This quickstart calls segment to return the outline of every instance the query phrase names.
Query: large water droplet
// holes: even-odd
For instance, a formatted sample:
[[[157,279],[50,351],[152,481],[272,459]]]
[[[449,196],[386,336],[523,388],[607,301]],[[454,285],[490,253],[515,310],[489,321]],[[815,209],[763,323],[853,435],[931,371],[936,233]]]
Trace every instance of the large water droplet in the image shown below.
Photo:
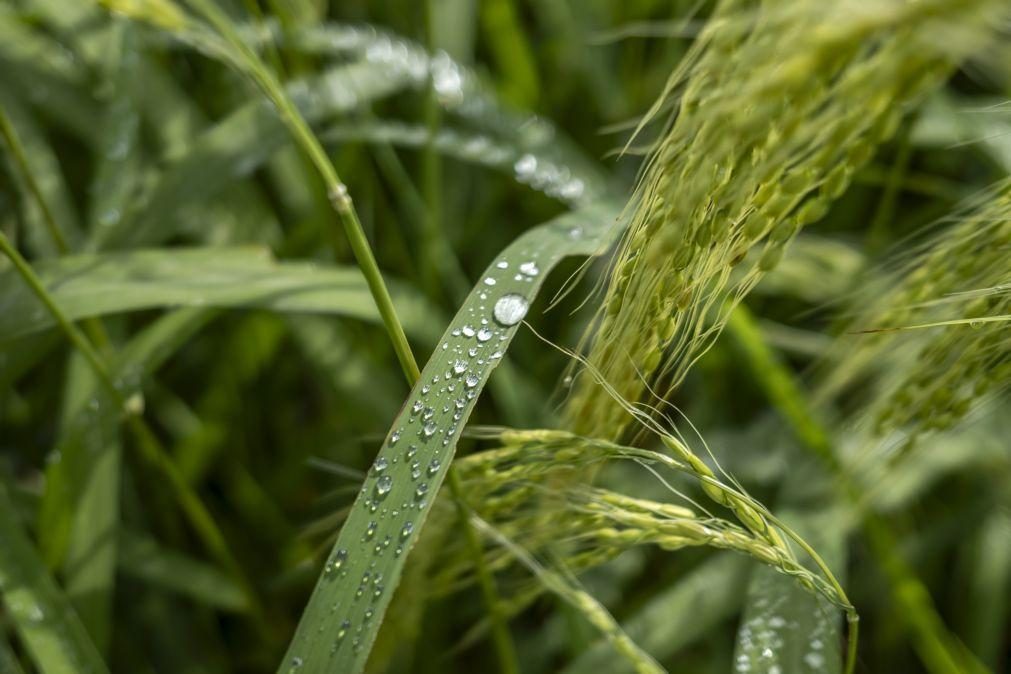
[[[422,433],[424,437],[429,438],[433,436],[437,432],[437,427],[435,423],[429,422],[424,425],[422,429]]]
[[[381,498],[385,497],[390,491],[392,489],[393,483],[392,477],[388,475],[384,475],[377,480],[375,489],[377,495]]]
[[[480,380],[478,376],[471,374],[466,377],[465,382],[466,387],[470,389],[475,387],[479,384]]]
[[[462,360],[456,360],[453,365],[453,372],[458,375],[466,371],[467,367],[468,367],[466,362]]]
[[[469,325],[466,325],[462,327],[462,332],[465,337],[472,337],[475,335],[475,331],[473,327]]]
[[[388,466],[388,462],[385,457],[380,456],[376,460],[373,465],[373,471],[378,474],[384,472]]]
[[[496,321],[505,326],[510,326],[514,325],[523,319],[528,311],[529,305],[528,300],[521,295],[511,293],[502,296],[496,303],[493,309],[493,315]]]
[[[492,331],[487,328],[481,328],[477,334],[477,340],[480,342],[486,342],[491,339],[493,335]]]

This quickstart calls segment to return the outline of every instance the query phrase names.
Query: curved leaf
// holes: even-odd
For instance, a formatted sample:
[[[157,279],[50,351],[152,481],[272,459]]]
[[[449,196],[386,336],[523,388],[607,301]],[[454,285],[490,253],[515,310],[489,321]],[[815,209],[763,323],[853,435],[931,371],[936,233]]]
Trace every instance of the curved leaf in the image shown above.
[[[422,377],[401,410],[350,513],[299,623],[280,671],[313,672],[359,672],[363,668],[403,568],[407,553],[415,542],[449,468],[458,438],[488,377],[503,356],[522,319],[550,269],[564,256],[597,254],[610,244],[617,232],[614,207],[601,205],[567,214],[523,234],[492,262],[457,314],[422,373]]]

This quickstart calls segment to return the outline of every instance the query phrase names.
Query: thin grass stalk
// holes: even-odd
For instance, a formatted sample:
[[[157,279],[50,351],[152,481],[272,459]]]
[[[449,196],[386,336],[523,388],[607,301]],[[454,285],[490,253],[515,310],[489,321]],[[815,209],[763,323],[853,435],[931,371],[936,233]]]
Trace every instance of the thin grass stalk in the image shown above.
[[[234,65],[249,75],[275,106],[298,144],[306,153],[324,181],[329,201],[343,227],[355,258],[366,280],[405,376],[412,382],[420,378],[420,371],[392,302],[391,298],[346,186],[340,179],[334,166],[307,123],[285,94],[282,86],[253,50],[246,44],[226,14],[209,0],[187,0],[225,39],[235,50],[238,57],[234,61]]]
[[[9,258],[20,276],[53,317],[60,329],[75,348],[80,352],[94,372],[99,384],[124,416],[125,421],[138,440],[137,445],[144,457],[164,475],[193,527],[210,553],[235,576],[246,594],[255,617],[259,618],[258,626],[266,632],[262,607],[237,560],[231,553],[224,537],[211,514],[161,446],[154,434],[140,415],[139,403],[134,397],[126,398],[116,385],[102,358],[84,333],[69,319],[55,302],[31,266],[10,242],[6,235],[0,232],[0,252]]]

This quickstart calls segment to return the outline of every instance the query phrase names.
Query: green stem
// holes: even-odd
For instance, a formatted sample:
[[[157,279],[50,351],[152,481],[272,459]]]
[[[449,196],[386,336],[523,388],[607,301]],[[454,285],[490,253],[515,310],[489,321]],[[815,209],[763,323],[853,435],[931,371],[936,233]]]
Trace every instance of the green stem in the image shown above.
[[[283,88],[276,78],[264,65],[258,56],[242,39],[226,14],[209,0],[187,0],[190,4],[215,28],[236,51],[238,58],[234,63],[251,77],[275,106],[294,139],[305,152],[323,179],[330,203],[343,227],[358,265],[362,271],[402,368],[409,381],[416,381],[420,376],[420,372],[384,281],[345,184],[340,179],[334,166],[306,121],[285,94]]]
[[[94,372],[100,385],[123,414],[130,429],[138,441],[137,445],[143,456],[166,476],[189,521],[211,554],[234,575],[246,593],[255,616],[263,616],[260,605],[238,562],[231,553],[219,528],[204,504],[188,484],[171,458],[161,446],[152,430],[138,414],[136,409],[115,384],[113,378],[100,355],[84,333],[71,321],[56,303],[37,274],[4,234],[0,231],[0,252],[9,258],[18,273],[51,315],[73,346],[80,352]]]
[[[67,242],[56,222],[55,218],[45,199],[40,187],[33,174],[27,161],[27,156],[18,136],[5,110],[0,106],[0,133],[8,147],[12,158],[39,207],[43,221],[58,251],[62,254],[66,254],[70,250]]]
[[[471,522],[471,511],[464,497],[462,484],[457,471],[451,467],[447,477],[450,491],[456,503],[467,544],[473,556],[477,574],[484,600],[489,611],[493,640],[499,662],[500,674],[515,674],[519,672],[515,648],[500,603],[493,576],[484,561],[484,552],[476,532]]]

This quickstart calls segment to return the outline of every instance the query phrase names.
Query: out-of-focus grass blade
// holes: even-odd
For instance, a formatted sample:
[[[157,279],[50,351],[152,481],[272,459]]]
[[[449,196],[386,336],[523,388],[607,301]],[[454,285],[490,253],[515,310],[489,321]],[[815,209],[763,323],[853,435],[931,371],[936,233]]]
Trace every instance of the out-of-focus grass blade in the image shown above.
[[[940,93],[934,95],[919,113],[911,138],[916,143],[922,146],[948,148],[955,146],[977,147],[1006,171],[1011,171],[1011,123],[1005,101],[1001,100],[957,98]]]
[[[88,452],[88,446],[103,447],[101,440],[90,440],[95,434],[106,438],[113,435],[119,412],[117,408],[98,397],[101,390],[91,379],[91,389],[77,394],[84,402],[67,422],[59,443],[53,452],[46,470],[46,487],[39,513],[39,528],[40,546],[50,566],[60,563],[66,554],[83,490],[88,483],[95,464]],[[131,339],[121,352],[112,368],[115,378],[128,386],[139,387],[141,380],[155,370],[208,320],[211,312],[205,309],[182,309],[160,318]]]
[[[254,307],[286,312],[333,313],[373,322],[379,318],[361,273],[356,268],[326,267],[304,262],[277,262],[265,248],[245,247],[145,250],[106,254],[80,255],[38,262],[37,270],[57,302],[72,320],[93,316],[164,306]],[[53,320],[11,270],[0,272],[0,343],[52,326]],[[390,290],[408,333],[432,343],[438,334],[440,321],[432,321],[440,312],[406,286],[393,283]]]
[[[0,589],[7,612],[32,660],[42,674],[96,674],[107,671],[102,659],[66,598],[46,571],[45,566],[21,526],[8,495],[6,484],[0,481],[0,565]]]
[[[180,220],[178,210],[181,203],[191,207],[213,197],[228,185],[248,176],[290,141],[288,131],[273,106],[266,101],[257,100],[243,106],[195,139],[189,152],[171,163],[152,189],[150,197],[144,205],[112,227],[100,241],[101,247],[123,247],[157,243],[169,239],[176,233]],[[365,62],[343,65],[329,69],[320,76],[287,84],[287,94],[309,123],[316,123],[330,116],[349,111],[401,89],[410,79],[404,74],[389,73],[390,69]]]
[[[504,353],[550,269],[564,256],[597,254],[607,247],[617,233],[615,208],[601,205],[565,215],[524,234],[494,259],[456,315],[422,373],[422,377],[401,410],[346,521],[300,621],[280,671],[311,672],[358,672],[363,668],[406,560],[449,468],[458,438],[488,377]]]
[[[123,216],[133,198],[141,178],[140,129],[139,94],[141,57],[137,50],[136,27],[127,21],[117,20],[112,23],[110,34],[104,42],[108,90],[114,92],[107,100],[96,161],[95,176],[90,188],[91,202],[89,206],[89,239],[101,239],[100,230],[114,226]]]
[[[3,84],[7,93],[31,104],[45,117],[53,120],[79,137],[88,146],[96,141],[94,130],[99,127],[100,113],[98,106],[88,92],[89,84],[87,71],[61,44],[42,32],[34,29],[6,5],[0,6],[0,70],[4,75]]]
[[[324,23],[284,36],[284,45],[314,53],[357,57],[395,72],[409,73],[415,86],[427,86],[429,70],[437,101],[445,112],[520,152],[549,158],[553,164],[564,167],[577,177],[594,176],[593,182],[602,185],[606,180],[598,162],[591,159],[560,130],[543,117],[516,110],[502,103],[472,70],[448,57],[445,53],[430,54],[419,44],[371,25],[348,25],[333,23]],[[588,198],[599,198],[601,193],[588,188]]]
[[[84,434],[88,444],[82,448],[91,463],[80,476],[80,495],[74,505],[72,529],[64,569],[67,592],[99,650],[105,654],[110,639],[120,511],[120,474],[122,447],[115,419],[103,418],[95,425],[101,432]],[[91,194],[88,222],[90,233],[113,224],[127,207],[139,180],[139,117],[134,96],[139,62],[135,47],[134,27],[127,22],[117,21],[91,41],[96,48],[103,48],[105,61],[102,65],[109,90],[116,92],[107,104]],[[66,381],[67,391],[64,397],[65,426],[74,433],[73,420],[97,387],[94,374],[79,353],[72,353]]]
[[[998,672],[1006,662],[1001,654],[1006,645],[1008,621],[1011,616],[1008,602],[996,598],[1007,598],[1011,593],[1011,509],[1006,503],[997,506],[984,521],[971,546],[972,560],[968,591],[964,601],[959,603],[965,608],[966,621],[964,633],[967,646],[988,666]]]
[[[67,594],[100,652],[106,653],[111,634],[112,600],[115,578],[116,552],[120,512],[119,502],[122,449],[115,415],[105,415],[93,419],[85,432],[74,422],[94,394],[96,384],[92,370],[81,355],[75,352],[70,357],[66,373],[62,433],[75,436],[64,445],[78,447],[81,455],[87,458],[89,465],[77,475],[79,495],[70,514],[73,519],[66,557],[63,561],[64,580]]]
[[[0,105],[6,113],[18,142],[21,146],[18,153],[24,160],[26,170],[31,176],[52,216],[59,225],[63,236],[72,247],[80,237],[80,226],[76,210],[61,169],[60,163],[32,114],[0,88]],[[38,255],[55,255],[59,250],[50,235],[50,228],[37,199],[25,198],[25,205],[28,225],[25,232],[25,241],[29,244],[28,248]],[[10,159],[11,150],[6,143],[0,141],[0,151]],[[32,191],[26,185],[21,192],[26,195],[31,195]],[[14,171],[22,177],[21,171]]]
[[[224,611],[241,612],[247,609],[246,597],[229,576],[212,566],[181,553],[166,549],[155,541],[143,535],[125,530],[120,535],[118,564],[123,573],[146,583],[186,596],[203,605]]]
[[[746,608],[738,631],[735,658],[736,671],[746,671],[758,674],[835,674],[842,671],[841,632],[841,617],[837,608],[813,593],[805,591],[790,578],[763,567],[753,569],[749,585]],[[784,513],[782,518],[815,547],[837,574],[842,572],[847,526],[840,522],[839,509],[800,513],[795,511]]]
[[[660,662],[665,661],[733,615],[740,607],[751,563],[746,558],[728,553],[721,553],[689,573],[653,597],[620,626],[631,639]],[[597,674],[604,672],[618,674],[632,670],[608,643],[598,642],[562,670],[563,674]]]
[[[0,674],[23,674],[23,670],[20,663],[4,635],[0,634]]]
[[[502,141],[485,134],[445,128],[440,130],[431,138],[426,126],[387,121],[335,125],[320,135],[324,143],[348,141],[360,141],[391,144],[405,147],[420,148],[431,142],[436,151],[461,160],[480,164],[496,170],[509,172],[519,181],[552,197],[574,206],[603,194],[606,188],[600,176],[595,172],[575,170],[563,163],[557,152],[542,152],[540,147],[529,151],[508,140]]]

